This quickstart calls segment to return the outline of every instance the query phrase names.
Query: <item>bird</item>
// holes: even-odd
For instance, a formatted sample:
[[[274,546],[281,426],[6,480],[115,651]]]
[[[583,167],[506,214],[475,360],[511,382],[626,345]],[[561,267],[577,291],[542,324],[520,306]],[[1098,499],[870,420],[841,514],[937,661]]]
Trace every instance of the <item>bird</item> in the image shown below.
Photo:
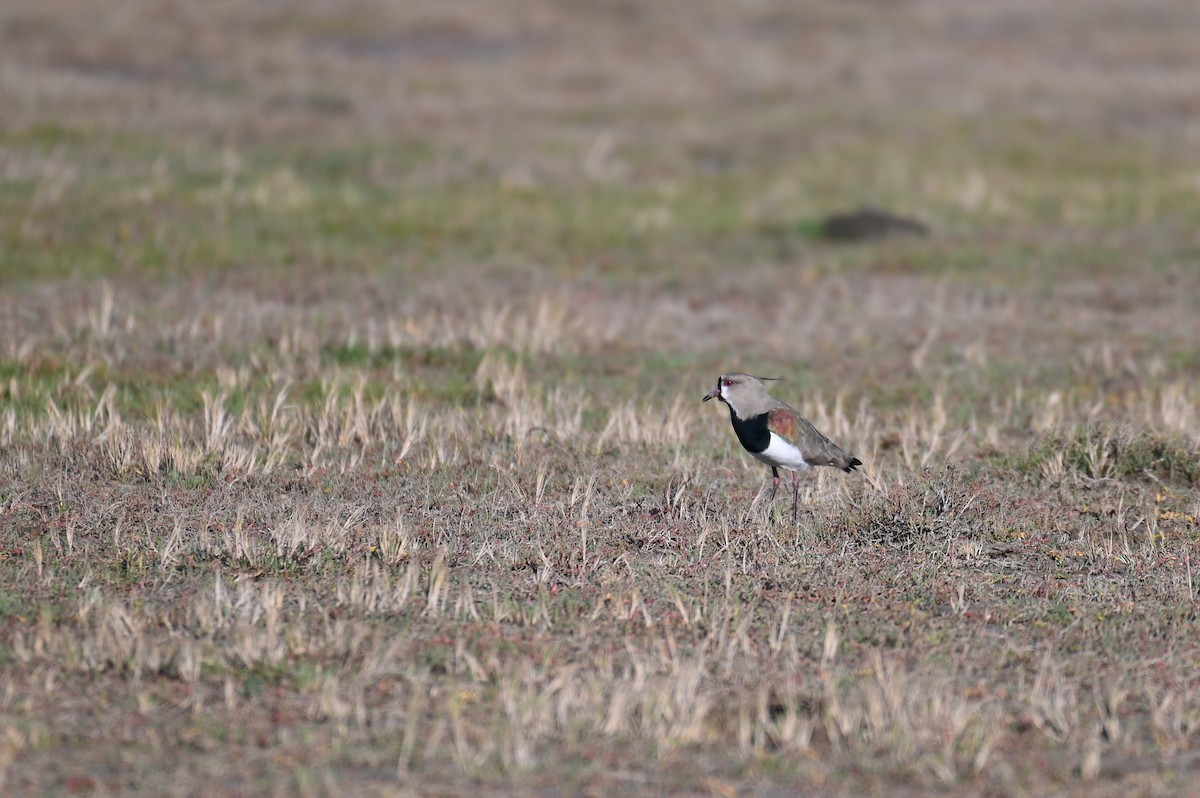
[[[741,445],[753,456],[771,467],[774,484],[769,502],[773,502],[780,483],[779,468],[791,471],[793,484],[793,525],[797,518],[799,474],[816,466],[831,466],[850,473],[863,463],[835,444],[819,431],[796,409],[770,396],[762,380],[773,381],[781,378],[759,378],[743,373],[724,373],[718,378],[716,388],[703,397],[703,403],[716,398],[728,406],[733,429]]]

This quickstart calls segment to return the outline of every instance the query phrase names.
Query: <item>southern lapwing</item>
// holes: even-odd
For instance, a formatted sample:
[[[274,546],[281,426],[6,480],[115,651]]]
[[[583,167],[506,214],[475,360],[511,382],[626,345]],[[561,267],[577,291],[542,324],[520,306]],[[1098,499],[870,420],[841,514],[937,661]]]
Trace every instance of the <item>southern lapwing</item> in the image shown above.
[[[832,466],[849,473],[862,463],[828,439],[794,408],[770,396],[760,379],[743,373],[730,373],[719,376],[716,388],[705,396],[703,402],[717,397],[729,407],[733,429],[743,447],[755,457],[771,467],[773,477],[772,502],[780,482],[779,468],[790,470],[793,475],[793,524],[797,517],[799,473],[815,466]]]

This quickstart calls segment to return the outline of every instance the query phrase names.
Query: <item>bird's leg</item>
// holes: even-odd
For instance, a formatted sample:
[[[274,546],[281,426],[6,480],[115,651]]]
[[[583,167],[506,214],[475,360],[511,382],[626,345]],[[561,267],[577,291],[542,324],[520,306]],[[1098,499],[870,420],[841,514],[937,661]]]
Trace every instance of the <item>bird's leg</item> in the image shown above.
[[[795,471],[792,472],[793,490],[793,526],[795,526],[797,519],[798,489],[799,487],[799,473]]]
[[[775,496],[781,480],[777,467],[772,467],[773,483],[772,492],[768,502],[768,516],[770,516],[772,511],[771,510]]]

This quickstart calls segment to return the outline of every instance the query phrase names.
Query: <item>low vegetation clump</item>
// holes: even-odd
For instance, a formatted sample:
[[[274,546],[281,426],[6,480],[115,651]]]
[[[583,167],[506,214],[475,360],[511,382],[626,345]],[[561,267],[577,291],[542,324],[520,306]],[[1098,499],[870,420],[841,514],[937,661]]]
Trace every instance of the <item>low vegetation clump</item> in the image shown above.
[[[1200,446],[1189,442],[1181,435],[1159,430],[1091,423],[1073,429],[1044,435],[1031,445],[1018,464],[1020,471],[1039,476],[1060,476],[1068,474],[1082,479],[1123,481],[1136,480],[1160,484],[1176,489],[1200,487]]]

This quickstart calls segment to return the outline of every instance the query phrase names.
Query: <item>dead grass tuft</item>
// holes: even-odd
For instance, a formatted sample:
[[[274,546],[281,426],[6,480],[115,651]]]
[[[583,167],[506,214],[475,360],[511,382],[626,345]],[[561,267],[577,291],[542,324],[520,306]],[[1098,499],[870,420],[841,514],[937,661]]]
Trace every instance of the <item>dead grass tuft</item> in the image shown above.
[[[933,549],[952,550],[957,539],[965,537],[976,539],[988,536],[993,509],[979,500],[979,485],[973,483],[954,467],[944,467],[937,469],[926,469],[904,483],[894,483],[884,491],[866,493],[857,504],[842,515],[836,527],[828,531],[836,539],[845,538],[860,543],[882,544],[891,547],[928,550]]]
[[[1061,432],[1044,436],[1032,444],[1028,452],[1017,464],[1018,470],[1035,476],[1060,480],[1065,477],[1093,482],[1139,480],[1180,488],[1200,486],[1200,449],[1179,435],[1110,424],[1091,424],[1068,432]]]

